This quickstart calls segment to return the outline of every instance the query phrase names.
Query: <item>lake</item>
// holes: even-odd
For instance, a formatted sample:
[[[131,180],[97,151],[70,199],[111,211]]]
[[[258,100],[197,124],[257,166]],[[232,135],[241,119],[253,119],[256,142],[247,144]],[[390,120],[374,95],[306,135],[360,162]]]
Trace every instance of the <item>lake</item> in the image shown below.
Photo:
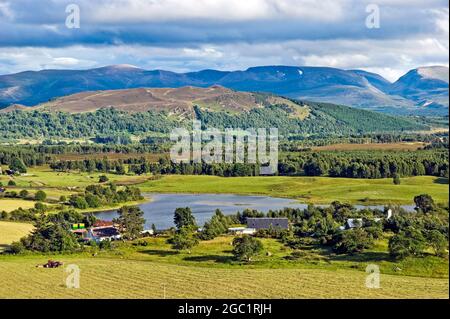
[[[176,208],[183,207],[190,207],[197,221],[198,225],[202,225],[212,217],[216,209],[220,209],[225,214],[234,214],[238,211],[242,211],[247,208],[251,209],[255,209],[266,213],[270,210],[278,210],[286,207],[303,209],[307,208],[308,204],[303,204],[291,199],[279,198],[264,196],[248,196],[228,194],[201,194],[197,195],[191,194],[156,194],[145,194],[143,195],[151,197],[152,201],[139,205],[144,212],[144,217],[146,221],[145,229],[150,229],[151,225],[155,224],[158,229],[167,229],[174,226],[173,221],[173,215]],[[104,220],[111,220],[118,216],[116,211],[95,213],[97,218]],[[355,205],[357,209],[368,208],[376,208],[383,209],[384,205],[370,206]],[[409,211],[414,211],[414,205],[403,205],[402,207]]]

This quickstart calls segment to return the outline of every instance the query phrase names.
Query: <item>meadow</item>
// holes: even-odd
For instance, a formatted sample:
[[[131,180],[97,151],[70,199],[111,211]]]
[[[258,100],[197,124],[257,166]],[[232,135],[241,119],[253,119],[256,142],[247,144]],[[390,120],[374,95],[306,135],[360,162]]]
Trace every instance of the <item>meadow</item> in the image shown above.
[[[190,254],[171,250],[165,243],[165,238],[150,238],[146,247],[129,244],[120,244],[116,250],[111,252],[100,252],[94,256],[90,254],[50,255],[0,256],[0,298],[448,298],[448,261],[430,256],[424,257],[421,261],[413,260],[406,260],[398,264],[391,261],[376,248],[364,254],[359,261],[349,258],[340,258],[328,253],[305,249],[303,257],[298,260],[288,260],[291,250],[272,239],[263,239],[264,252],[250,264],[243,264],[232,261],[230,241],[233,237],[220,237],[211,241],[201,242]],[[80,269],[80,289],[69,289],[65,287],[66,274],[64,268],[54,269],[35,268],[36,264],[44,264],[49,259],[61,261],[66,265],[75,263]],[[367,274],[364,269],[370,262],[380,266],[381,274],[381,289],[370,289],[365,286]],[[383,242],[377,247],[382,249]],[[400,273],[393,270],[401,269]]]
[[[39,167],[35,168],[29,168],[27,174],[20,176],[15,176],[13,179],[17,186],[7,186],[8,191],[14,191],[18,193],[25,188],[29,193],[29,199],[25,200],[16,198],[12,199],[0,199],[0,211],[5,211],[9,212],[16,209],[21,208],[25,209],[34,207],[36,201],[32,200],[33,196],[38,190],[42,190],[46,193],[49,200],[58,201],[61,196],[69,197],[70,195],[84,192],[84,188],[90,185],[98,183],[100,175],[106,175],[110,181],[120,185],[132,185],[146,181],[150,177],[146,176],[133,176],[109,174],[97,173],[71,172],[55,172],[47,167]],[[0,175],[0,181],[5,187],[11,178],[5,175]],[[119,207],[106,207],[110,209]],[[128,203],[132,205],[137,203]],[[105,209],[105,206],[99,210]],[[93,211],[91,208],[89,211]]]
[[[33,208],[36,202],[32,201],[19,199],[1,199],[0,202],[0,211],[3,211],[10,212],[16,209],[21,208],[26,209]]]
[[[182,193],[226,193],[252,195],[264,195],[296,199],[302,202],[317,204],[329,204],[336,200],[356,204],[413,204],[414,196],[425,193],[429,194],[438,202],[447,204],[449,191],[448,180],[429,176],[408,177],[401,179],[401,185],[394,185],[391,179],[361,179],[314,177],[241,177],[227,178],[212,176],[189,176],[174,175],[170,176],[164,176],[156,180],[150,180],[138,185],[143,192]]]
[[[18,240],[22,237],[28,234],[33,228],[32,224],[22,223],[8,222],[0,221],[0,252],[6,248],[13,242]]]

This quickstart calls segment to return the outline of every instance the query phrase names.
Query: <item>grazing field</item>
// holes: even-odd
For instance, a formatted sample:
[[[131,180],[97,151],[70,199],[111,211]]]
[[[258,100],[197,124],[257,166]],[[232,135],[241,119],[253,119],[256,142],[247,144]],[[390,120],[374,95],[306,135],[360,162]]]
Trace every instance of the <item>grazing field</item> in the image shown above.
[[[99,177],[102,175],[106,175],[111,182],[121,183],[125,183],[130,180],[136,181],[145,181],[148,177],[142,177],[110,174],[98,173],[76,172],[56,172],[46,167],[40,167],[36,168],[32,168],[28,169],[28,174],[22,176],[18,176],[13,178],[17,185],[17,187],[30,188],[59,188],[67,190],[68,187],[74,188],[75,187],[82,188],[92,184],[98,183]],[[0,180],[5,186],[10,179],[9,177],[0,175]]]
[[[16,209],[21,208],[26,209],[33,208],[35,204],[35,202],[27,200],[17,199],[0,199],[0,212],[3,211],[10,212]]]
[[[427,145],[426,143],[420,142],[400,142],[398,143],[375,143],[359,144],[345,143],[335,144],[323,146],[312,147],[312,150],[317,151],[350,151],[363,150],[367,151],[374,150],[381,150],[385,151],[389,150],[398,151],[415,151]]]
[[[285,258],[291,251],[272,239],[263,240],[265,250],[273,253],[270,257],[264,254],[256,258],[254,263],[246,264],[231,262],[230,237],[222,237],[201,244],[193,249],[191,254],[176,252],[165,246],[163,237],[149,239],[149,245],[144,247],[126,245],[112,252],[101,252],[94,257],[89,254],[77,255],[35,256],[0,256],[0,298],[448,298],[448,262],[440,258],[438,262],[432,257],[423,258],[425,265],[418,267],[416,263],[405,263],[399,265],[405,275],[392,272],[395,265],[384,255],[377,254],[373,251],[363,255],[366,260],[358,261],[336,258],[330,255],[305,251],[305,257],[291,262]],[[75,263],[80,269],[80,289],[69,289],[65,287],[66,274],[64,268],[54,269],[35,268],[36,264],[43,264],[50,258],[64,262],[65,266]],[[380,265],[381,273],[381,289],[369,289],[365,285],[367,275],[364,268],[369,264],[374,262]],[[426,267],[430,273],[425,274],[421,273]]]
[[[147,192],[180,193],[227,193],[253,195],[265,195],[297,199],[303,202],[318,204],[328,204],[336,200],[357,204],[413,204],[414,196],[426,193],[431,195],[439,203],[448,203],[449,187],[447,179],[425,176],[402,178],[401,185],[394,185],[391,179],[359,179],[316,177],[246,177],[226,178],[211,176],[185,176],[173,175],[165,176],[158,180],[151,180],[139,185],[142,191]]]
[[[23,223],[7,222],[0,221],[0,252],[13,242],[18,240],[22,237],[26,235],[32,230],[33,226],[30,224]]]

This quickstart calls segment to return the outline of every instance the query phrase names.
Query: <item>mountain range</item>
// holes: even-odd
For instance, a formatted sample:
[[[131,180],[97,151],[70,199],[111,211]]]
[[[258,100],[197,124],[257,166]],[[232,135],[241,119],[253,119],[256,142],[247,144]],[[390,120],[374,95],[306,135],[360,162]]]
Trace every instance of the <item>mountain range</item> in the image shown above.
[[[448,114],[448,99],[449,71],[448,67],[439,66],[418,68],[410,71],[393,83],[377,74],[359,70],[344,70],[335,68],[321,67],[267,66],[249,68],[244,71],[228,71],[206,70],[197,72],[179,73],[161,70],[145,70],[129,65],[116,65],[86,70],[54,70],[30,71],[0,76],[0,109],[15,104],[15,108],[38,105],[60,97],[78,93],[103,90],[117,90],[141,88],[179,88],[188,86],[205,88],[218,86],[244,92],[269,92],[289,98],[346,105],[354,107],[397,114],[436,115]]]

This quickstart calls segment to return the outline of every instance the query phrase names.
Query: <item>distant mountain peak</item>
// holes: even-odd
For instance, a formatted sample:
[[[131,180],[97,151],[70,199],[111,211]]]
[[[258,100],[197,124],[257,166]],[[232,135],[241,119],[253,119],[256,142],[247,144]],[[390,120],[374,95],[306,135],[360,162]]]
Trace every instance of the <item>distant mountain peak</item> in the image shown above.
[[[117,70],[127,71],[128,70],[143,70],[143,69],[137,66],[129,64],[117,64],[115,65],[110,65],[98,68],[99,69]]]
[[[440,80],[444,82],[449,83],[449,68],[445,66],[430,66],[428,67],[421,67],[417,68],[417,71],[423,78],[434,79]]]
[[[13,104],[22,104],[28,106],[34,106],[61,97],[82,92],[145,88],[179,88],[183,87],[206,88],[216,85],[237,91],[270,93],[294,99],[333,103],[386,112],[408,114],[448,114],[448,67],[437,66],[429,67],[421,67],[410,71],[393,84],[378,74],[360,70],[346,70],[328,67],[292,66],[275,65],[251,67],[244,71],[229,71],[205,70],[196,72],[180,73],[162,70],[145,70],[129,64],[120,64],[87,70],[51,70],[39,72],[26,72],[0,76],[0,108]]]

